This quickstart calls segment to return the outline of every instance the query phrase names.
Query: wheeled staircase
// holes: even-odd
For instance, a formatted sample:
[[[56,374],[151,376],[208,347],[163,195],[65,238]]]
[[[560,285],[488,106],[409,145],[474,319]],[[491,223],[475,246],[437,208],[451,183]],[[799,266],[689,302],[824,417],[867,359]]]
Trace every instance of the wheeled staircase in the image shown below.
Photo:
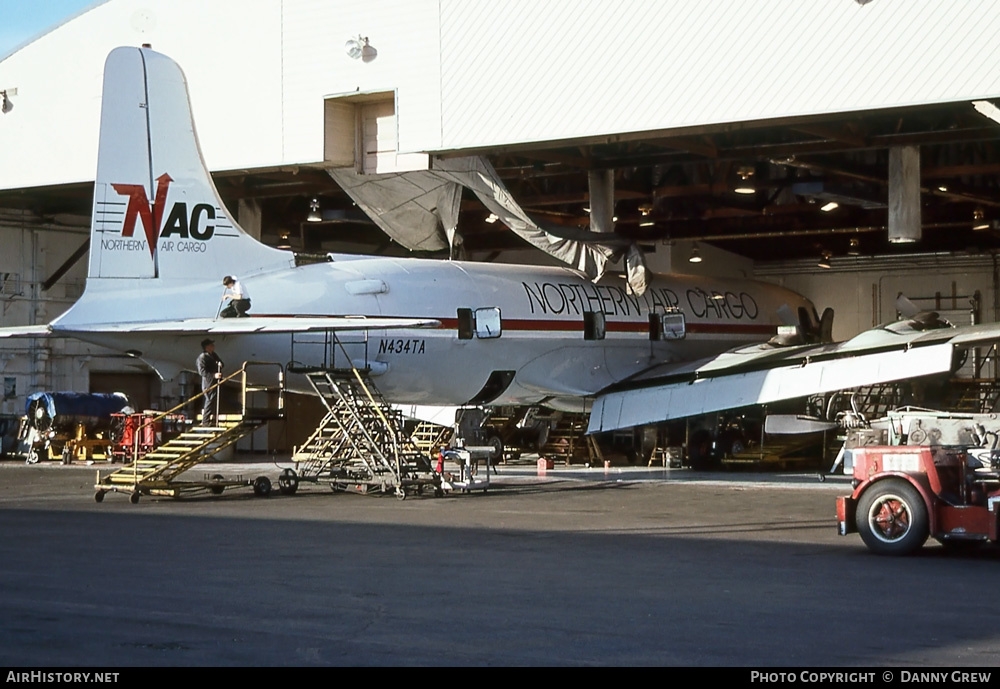
[[[107,492],[127,492],[133,504],[137,503],[142,495],[177,497],[186,492],[205,491],[219,495],[228,487],[251,485],[256,495],[267,496],[271,489],[270,480],[262,476],[246,482],[242,477],[227,479],[219,475],[207,476],[202,480],[182,480],[180,477],[194,467],[232,446],[242,438],[252,433],[269,420],[284,418],[284,373],[280,365],[247,362],[241,369],[215,385],[220,386],[230,380],[237,380],[242,386],[241,414],[218,416],[218,426],[195,426],[107,475],[98,474],[95,484],[95,501],[102,502]],[[247,368],[268,367],[277,372],[275,385],[254,383],[248,378]],[[203,393],[158,416],[151,417],[144,425],[152,425],[201,397]],[[255,404],[263,398],[263,404]]]
[[[256,430],[264,422],[259,420],[246,420],[239,416],[221,417],[219,426],[195,426],[140,458],[101,478],[95,485],[95,499],[101,503],[104,493],[111,491],[129,492],[133,503],[137,502],[141,494],[177,497],[183,492],[199,488],[221,493],[224,488],[234,485],[243,485],[242,479],[228,481],[220,477],[197,481],[180,481],[179,476],[238,442],[242,438]]]
[[[295,470],[286,470],[279,479],[279,490],[285,494],[295,493],[299,481],[315,481],[328,480],[334,490],[393,492],[402,500],[410,493],[432,487],[440,494],[440,478],[434,474],[429,459],[404,431],[402,414],[388,403],[370,381],[365,369],[350,368],[314,370],[305,373],[307,379],[326,407],[327,412],[314,432],[293,454]]]

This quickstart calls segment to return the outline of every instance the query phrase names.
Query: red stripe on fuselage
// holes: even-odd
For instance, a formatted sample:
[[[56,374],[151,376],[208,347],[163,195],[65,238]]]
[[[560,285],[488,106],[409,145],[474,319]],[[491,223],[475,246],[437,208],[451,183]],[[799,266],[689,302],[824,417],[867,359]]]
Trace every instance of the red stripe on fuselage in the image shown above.
[[[688,334],[772,336],[777,332],[777,326],[764,324],[714,323],[704,323],[688,321],[685,326]],[[502,330],[525,332],[583,332],[583,320],[531,319],[514,319],[502,318]],[[610,321],[606,321],[606,331],[611,332],[640,333],[648,333],[649,325],[647,321]],[[292,315],[268,314],[256,314],[249,317],[266,318],[280,318],[323,317],[329,314]],[[458,318],[435,318],[442,323],[440,329],[458,330]],[[374,319],[386,316],[373,316]]]
[[[770,336],[777,332],[776,326],[764,324],[701,323],[688,321],[686,325],[686,333],[703,334],[721,334]],[[501,319],[502,330],[553,332],[583,332],[583,322],[575,320],[535,319]],[[606,332],[622,332],[649,333],[649,322],[636,321],[606,321]],[[438,318],[442,325],[442,329],[458,329],[458,320],[453,318]]]

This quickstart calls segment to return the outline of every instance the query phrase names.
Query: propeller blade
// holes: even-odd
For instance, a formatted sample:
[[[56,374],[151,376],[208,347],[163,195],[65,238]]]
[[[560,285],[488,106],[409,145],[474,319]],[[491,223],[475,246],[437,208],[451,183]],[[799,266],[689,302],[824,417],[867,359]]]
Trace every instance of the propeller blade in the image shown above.
[[[834,311],[832,307],[827,307],[823,312],[819,326],[819,338],[821,343],[833,343],[833,338],[832,332],[834,316]]]
[[[903,316],[907,318],[912,318],[921,312],[921,309],[914,304],[911,300],[901,293],[900,293],[897,298],[895,305],[896,310]]]
[[[783,324],[787,326],[799,326],[799,322],[797,317],[788,304],[782,304],[777,310],[777,314]]]

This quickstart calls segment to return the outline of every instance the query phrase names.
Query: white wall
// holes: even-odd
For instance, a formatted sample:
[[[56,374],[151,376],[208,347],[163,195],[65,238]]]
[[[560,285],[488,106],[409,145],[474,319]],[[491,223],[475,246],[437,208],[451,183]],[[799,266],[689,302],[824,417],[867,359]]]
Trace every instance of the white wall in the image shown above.
[[[221,0],[210,2],[183,0],[152,4],[141,0],[113,0],[93,8],[0,61],[0,89],[17,90],[10,98],[12,109],[0,115],[0,145],[6,163],[0,167],[0,189],[94,180],[104,60],[114,47],[147,43],[177,60],[185,70],[203,150],[210,167],[216,170],[281,163],[281,3],[274,0]]]
[[[995,322],[1000,320],[996,312],[992,257],[988,255],[965,256],[955,255],[878,257],[833,258],[831,270],[820,269],[811,261],[757,264],[755,268],[756,277],[788,287],[811,299],[820,312],[828,306],[835,308],[834,340],[843,340],[874,326],[897,319],[895,303],[900,291],[909,298],[932,297],[938,292],[942,295],[942,311],[951,311],[953,306],[951,295],[972,295],[978,290],[981,296],[980,322]],[[956,325],[969,324],[963,313],[954,315]],[[957,299],[958,312],[969,307],[966,299]],[[930,302],[920,301],[917,306],[930,306]]]
[[[696,2],[577,0],[365,0],[172,0],[167,4],[138,0],[108,0],[0,61],[0,89],[17,89],[11,111],[0,115],[0,189],[91,180],[94,176],[103,58],[116,46],[146,43],[178,60],[187,74],[204,153],[212,171],[322,162],[323,96],[383,90],[396,91],[400,152],[429,152],[479,146],[646,132],[694,125],[1000,96],[994,36],[1000,31],[1000,4],[992,0],[875,0],[863,6],[851,0],[700,0]],[[369,61],[348,58],[343,43],[361,34],[378,53]]]
[[[917,103],[968,100],[1000,94],[1000,70],[996,69],[995,37],[1000,29],[1000,4],[992,0],[876,0],[862,6],[852,0],[699,0],[692,2],[577,0],[510,0],[489,3],[442,0],[442,147],[449,149],[517,141],[534,141],[776,118],[822,112],[862,110]]]
[[[400,152],[417,152],[439,147],[440,137],[439,21],[437,0],[371,0],[364,2],[317,0],[298,0],[283,2],[283,81],[281,97],[284,103],[285,139],[284,157],[286,161],[323,161],[323,97],[361,92],[397,91],[398,146]],[[344,47],[347,40],[365,36],[376,53],[369,61],[349,58]]]

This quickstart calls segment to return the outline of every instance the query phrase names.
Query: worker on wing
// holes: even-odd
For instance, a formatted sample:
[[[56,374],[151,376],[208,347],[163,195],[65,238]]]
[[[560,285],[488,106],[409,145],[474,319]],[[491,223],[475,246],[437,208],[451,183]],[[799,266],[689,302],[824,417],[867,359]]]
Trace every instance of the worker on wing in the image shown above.
[[[235,276],[228,275],[223,278],[223,284],[226,289],[221,301],[225,302],[229,300],[229,304],[220,314],[222,318],[237,317],[246,317],[247,313],[251,306],[250,296],[248,291]]]

